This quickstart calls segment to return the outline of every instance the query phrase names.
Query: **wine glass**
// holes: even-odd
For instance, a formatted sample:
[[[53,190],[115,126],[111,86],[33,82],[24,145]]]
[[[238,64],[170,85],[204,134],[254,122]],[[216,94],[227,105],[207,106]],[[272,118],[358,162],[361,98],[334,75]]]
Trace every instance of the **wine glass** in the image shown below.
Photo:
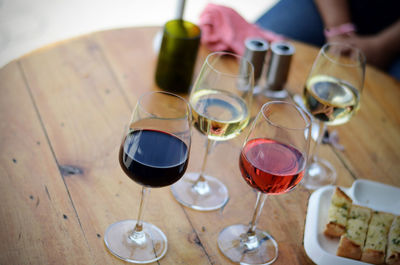
[[[179,180],[183,175],[187,167],[191,143],[191,109],[186,100],[174,94],[165,92],[150,92],[144,94],[140,97],[124,134],[119,153],[119,162],[126,175],[142,187],[137,220],[126,220],[115,223],[109,226],[105,233],[104,240],[107,247],[111,253],[123,260],[134,263],[149,263],[158,260],[165,255],[167,248],[167,239],[164,233],[156,226],[142,220],[145,201],[151,188],[168,186]]]
[[[364,80],[366,60],[364,54],[358,49],[345,43],[327,43],[321,49],[314,63],[307,79],[303,93],[303,101],[306,108],[313,117],[316,124],[319,129],[319,133],[310,158],[302,184],[309,189],[315,189],[327,185],[333,184],[336,179],[336,172],[332,165],[327,161],[318,157],[316,151],[325,133],[327,125],[337,125],[345,123],[354,115],[359,108],[360,96],[362,92]]]
[[[208,55],[196,80],[191,92],[189,101],[192,108],[192,115],[194,127],[201,133],[207,136],[206,149],[200,173],[194,172],[186,173],[182,179],[171,187],[173,195],[181,204],[194,209],[202,211],[208,211],[217,209],[225,205],[229,197],[227,188],[221,181],[214,177],[205,174],[205,171],[208,155],[215,141],[222,141],[231,139],[238,135],[247,125],[249,120],[254,81],[253,66],[246,58],[231,53],[223,52],[216,52]]]
[[[285,193],[294,188],[302,179],[306,166],[311,135],[311,117],[299,107],[291,103],[280,101],[272,101],[264,104],[253,123],[242,148],[239,160],[239,165],[242,176],[248,185],[257,190],[257,198],[254,212],[250,224],[239,224],[228,226],[221,231],[218,237],[218,246],[222,253],[232,261],[241,264],[269,264],[275,261],[278,255],[278,246],[273,237],[266,232],[256,228],[257,222],[262,210],[267,195],[275,195]]]

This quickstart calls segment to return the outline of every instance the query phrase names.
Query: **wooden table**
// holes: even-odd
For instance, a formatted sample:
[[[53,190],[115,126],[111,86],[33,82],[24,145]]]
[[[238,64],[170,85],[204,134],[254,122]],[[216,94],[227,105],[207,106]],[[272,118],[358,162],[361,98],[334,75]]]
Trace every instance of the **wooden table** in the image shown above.
[[[124,126],[138,97],[142,92],[156,89],[153,76],[156,58],[152,45],[153,38],[159,28],[150,27],[113,30],[91,34],[45,47],[8,64],[0,70],[0,188],[0,264],[124,264],[108,252],[103,242],[104,232],[109,225],[119,220],[136,218],[140,187],[124,175],[118,163],[117,154]],[[219,252],[216,241],[219,231],[228,225],[249,222],[256,196],[239,174],[238,157],[244,133],[236,139],[218,144],[211,155],[207,171],[222,180],[228,187],[231,197],[225,208],[211,212],[200,212],[186,208],[177,203],[168,188],[153,189],[143,218],[163,229],[169,239],[168,252],[158,264],[232,264]],[[368,67],[360,112],[347,124],[337,127],[341,143],[347,148],[341,152],[328,145],[321,146],[321,155],[333,163],[338,173],[337,185],[349,187],[355,179],[365,178],[400,187],[400,83],[381,72]],[[287,195],[269,196],[258,226],[271,232],[279,243],[279,257],[275,264],[312,264],[303,247],[304,226],[310,192],[300,185]],[[317,53],[317,49],[297,43],[287,87],[292,93],[300,92],[308,72]],[[188,170],[198,170],[204,149],[204,137],[194,130],[191,157]],[[259,95],[254,101],[256,109],[269,99]],[[203,62],[207,51],[203,48],[199,56],[199,65]]]

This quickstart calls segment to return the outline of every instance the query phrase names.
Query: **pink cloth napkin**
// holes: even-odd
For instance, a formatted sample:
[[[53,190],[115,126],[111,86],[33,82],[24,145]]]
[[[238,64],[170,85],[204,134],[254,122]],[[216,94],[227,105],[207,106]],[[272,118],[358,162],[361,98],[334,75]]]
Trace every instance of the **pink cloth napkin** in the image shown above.
[[[230,51],[243,56],[245,49],[244,42],[247,38],[254,37],[261,38],[269,42],[284,40],[284,37],[273,32],[262,29],[256,25],[248,23],[241,15],[231,8],[215,4],[209,3],[201,13],[199,25],[202,31],[201,42],[212,51]]]

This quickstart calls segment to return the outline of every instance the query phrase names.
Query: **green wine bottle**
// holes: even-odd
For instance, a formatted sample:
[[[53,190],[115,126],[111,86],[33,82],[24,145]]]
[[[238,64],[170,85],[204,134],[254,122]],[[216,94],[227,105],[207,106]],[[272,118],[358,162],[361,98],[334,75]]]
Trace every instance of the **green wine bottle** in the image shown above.
[[[201,31],[198,26],[190,22],[179,19],[167,21],[164,27],[163,36],[157,63],[155,76],[156,84],[162,89],[170,92],[181,93],[188,93],[190,90],[194,68],[200,43]]]

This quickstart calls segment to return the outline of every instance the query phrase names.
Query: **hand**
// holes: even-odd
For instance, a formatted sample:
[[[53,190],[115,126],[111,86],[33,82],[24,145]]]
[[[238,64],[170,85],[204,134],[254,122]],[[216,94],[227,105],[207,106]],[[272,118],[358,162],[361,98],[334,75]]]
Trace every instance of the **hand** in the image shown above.
[[[381,39],[379,34],[376,35],[362,36],[352,33],[353,34],[340,35],[329,38],[327,42],[342,42],[347,43],[354,46],[358,48],[363,52],[366,57],[367,63],[375,66],[381,69],[386,69],[388,66],[392,58],[392,54],[385,47]]]

